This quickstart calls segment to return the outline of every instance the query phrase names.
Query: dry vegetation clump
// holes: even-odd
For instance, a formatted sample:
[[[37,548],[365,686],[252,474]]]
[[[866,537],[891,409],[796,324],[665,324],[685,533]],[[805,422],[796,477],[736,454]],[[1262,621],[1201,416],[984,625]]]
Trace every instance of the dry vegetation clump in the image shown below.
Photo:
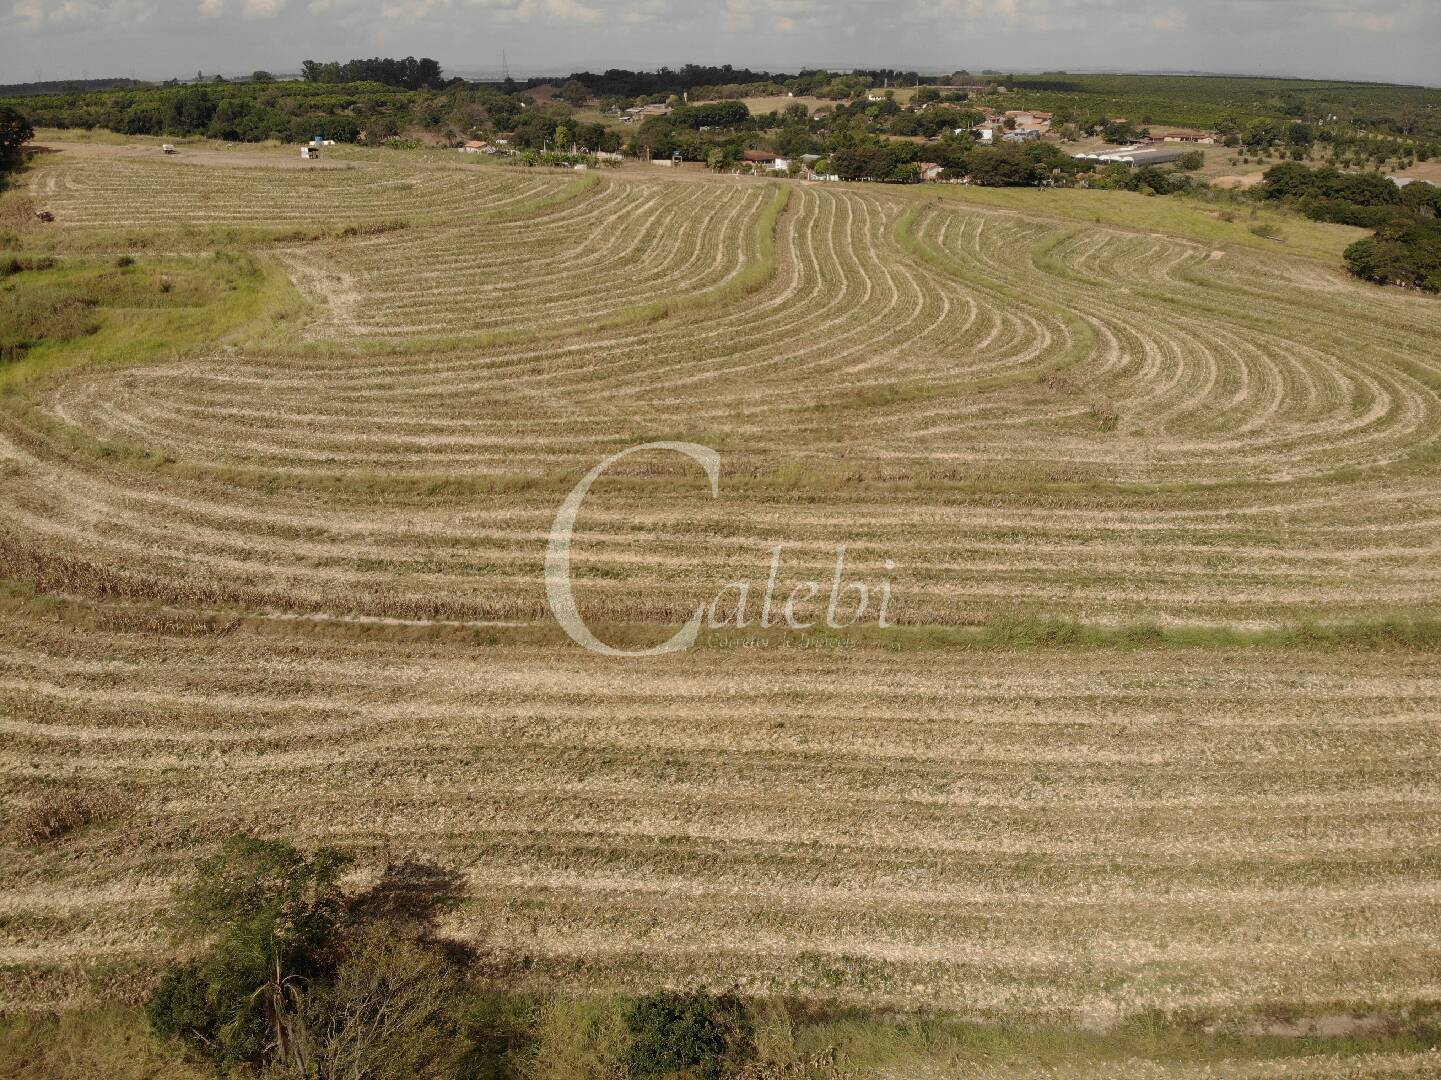
[[[122,814],[128,805],[127,800],[117,789],[50,789],[40,793],[14,811],[8,824],[8,832],[17,843],[33,846],[50,844],[86,826],[111,820]]]
[[[1108,433],[1116,431],[1120,422],[1120,414],[1113,405],[1107,402],[1093,402],[1088,409],[1088,414],[1096,424],[1098,430]]]

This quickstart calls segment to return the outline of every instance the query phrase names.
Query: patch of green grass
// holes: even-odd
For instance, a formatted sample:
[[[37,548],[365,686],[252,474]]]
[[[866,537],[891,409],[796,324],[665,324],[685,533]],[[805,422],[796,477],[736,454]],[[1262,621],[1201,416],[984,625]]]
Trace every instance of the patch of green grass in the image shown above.
[[[947,275],[962,281],[970,287],[997,297],[1007,305],[1018,305],[1049,312],[1067,328],[1070,340],[1065,348],[1057,351],[1054,359],[1025,372],[971,380],[953,385],[952,389],[983,391],[1023,381],[1052,376],[1084,360],[1092,354],[1096,345],[1095,333],[1090,325],[1071,310],[1009,285],[993,276],[972,271],[949,253],[938,248],[921,236],[917,225],[926,210],[937,208],[938,203],[927,201],[912,206],[897,222],[894,232],[897,243],[907,253]],[[1045,252],[1069,238],[1069,233],[1057,237],[1044,248]]]
[[[214,1080],[214,1070],[186,1061],[179,1051],[156,1042],[149,1033],[139,1010],[116,1007],[83,1012],[0,1018],[0,1076],[8,1080],[136,1080]]]
[[[0,364],[16,363],[31,349],[44,342],[66,343],[96,333],[101,325],[96,299],[78,290],[56,287],[11,285],[0,289]]]
[[[956,650],[987,651],[1054,650],[1136,651],[1154,649],[1229,650],[1243,649],[1404,650],[1441,653],[1441,619],[1393,617],[1345,622],[1288,624],[1265,629],[1248,629],[1220,626],[1166,626],[1142,623],[1113,626],[1042,618],[1003,618],[978,626],[891,626],[859,625],[841,630],[812,629],[804,632],[719,630],[703,633],[696,645],[702,649],[791,646],[809,648],[881,648],[896,651]],[[613,636],[623,631],[606,630]]]
[[[753,1075],[838,1080],[880,1076],[1006,1075],[1008,1069],[1025,1069],[1027,1074],[1106,1076],[1106,1070],[1142,1067],[1159,1080],[1178,1070],[1207,1066],[1219,1070],[1270,1063],[1302,1070],[1311,1061],[1331,1067],[1354,1060],[1353,1077],[1393,1075],[1370,1071],[1369,1054],[1407,1055],[1418,1067],[1411,1075],[1425,1076],[1438,1038],[1434,1006],[1396,1006],[1369,1032],[1326,1037],[1268,1034],[1263,1015],[1217,1018],[1143,1015],[1102,1031],[1022,1022],[988,1024],[923,1013],[894,1014],[773,999],[755,999],[745,1003],[756,1033]],[[622,1075],[629,1042],[624,1019],[633,999],[616,994],[587,997],[475,990],[462,1024],[470,1049],[450,1076],[585,1080]],[[0,1019],[0,1077],[10,1080],[198,1080],[217,1074],[186,1059],[180,1049],[153,1039],[138,1008],[112,1007]]]
[[[1202,241],[1218,248],[1233,246],[1278,251],[1278,242],[1253,231],[1254,227],[1286,235],[1285,252],[1342,265],[1342,254],[1348,245],[1368,235],[1367,230],[1314,221],[1268,208],[1242,221],[1226,221],[1223,213],[1201,198],[1182,195],[1147,197],[1134,192],[1088,189],[988,188],[974,186],[946,185],[937,190],[938,197],[1037,215],[1146,232],[1156,232]]]
[[[80,363],[130,363],[178,355],[186,349],[242,338],[255,341],[271,340],[296,320],[304,304],[280,269],[256,255],[221,252],[195,257],[176,256],[121,265],[125,260],[68,260],[42,271],[27,271],[10,277],[0,289],[0,304],[11,291],[16,297],[16,340],[25,343],[8,364],[0,367],[0,393]],[[0,333],[7,326],[4,307],[0,305]]]

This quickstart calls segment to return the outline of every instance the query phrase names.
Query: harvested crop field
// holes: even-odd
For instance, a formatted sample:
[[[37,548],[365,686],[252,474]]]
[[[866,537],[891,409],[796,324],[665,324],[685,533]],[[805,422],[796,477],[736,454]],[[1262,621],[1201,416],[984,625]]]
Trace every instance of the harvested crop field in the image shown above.
[[[1107,1025],[1153,1009],[1220,1015],[1398,1010],[1439,998],[1441,670],[1431,624],[1441,609],[1441,304],[1352,282],[1334,263],[874,186],[565,175],[377,153],[332,171],[196,168],[71,149],[44,159],[28,192],[58,218],[43,242],[91,258],[143,227],[167,258],[243,242],[276,300],[208,340],[121,357],[43,356],[0,397],[0,751],[0,784],[15,807],[75,784],[125,808],[49,846],[6,840],[0,961],[40,1001],[79,999],[167,954],[159,909],[196,854],[237,828],[437,861],[462,872],[472,897],[446,928],[543,982],[600,987],[698,982],[861,1003]],[[710,637],[691,653],[627,661],[588,654],[561,636],[548,610],[542,563],[552,519],[574,484],[608,454],[656,440],[700,442],[722,455],[718,497],[693,462],[657,451],[625,459],[598,481],[580,517],[573,556],[578,608],[600,635],[654,645],[728,584],[747,583],[750,621]],[[843,545],[847,579],[888,584],[894,632],[748,635],[776,545],[781,585],[829,579]],[[217,239],[216,228],[270,226],[291,234]]]
[[[27,852],[7,887],[5,963],[64,968],[65,962],[134,958],[165,947],[155,917],[194,848],[239,829],[411,853],[461,870],[477,899],[449,929],[561,978],[604,987],[685,977],[994,1016],[1031,1013],[1107,1022],[1146,1008],[1217,1008],[1258,1001],[1403,1003],[1437,994],[1435,804],[1441,679],[1430,659],[1388,653],[1342,660],[1288,653],[968,654],[938,664],[936,656],[775,648],[742,657],[719,647],[629,667],[562,646],[319,640],[291,626],[147,629],[145,619],[112,614],[110,629],[57,608],[55,622],[6,620],[0,668],[9,785],[20,796],[53,779],[124,792],[126,820],[43,856]]]

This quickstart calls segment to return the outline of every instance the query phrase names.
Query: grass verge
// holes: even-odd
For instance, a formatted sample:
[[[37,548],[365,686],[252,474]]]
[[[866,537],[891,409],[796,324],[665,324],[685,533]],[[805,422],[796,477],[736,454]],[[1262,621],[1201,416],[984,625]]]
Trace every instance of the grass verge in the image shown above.
[[[1395,1075],[1397,1065],[1410,1066],[1404,1075],[1436,1075],[1429,1068],[1441,1068],[1441,1031],[1430,1008],[1400,1008],[1385,1016],[1349,1018],[1352,1030],[1340,1035],[1277,1034],[1278,1027],[1257,1022],[1215,1028],[1187,1018],[1138,1018],[1104,1032],[1018,1023],[981,1024],[939,1016],[876,1013],[768,999],[747,1003],[755,1033],[753,1060],[734,1075],[761,1078],[843,1078],[919,1076],[1141,1076],[1161,1079],[1172,1075],[1243,1076],[1343,1076],[1355,1080]],[[470,1078],[609,1078],[622,1076],[628,1037],[624,1017],[630,999],[618,994],[584,998],[477,990],[466,1003],[466,1029],[472,1047],[451,1075]],[[180,1049],[154,1040],[138,1008],[112,1006],[53,1014],[24,1015],[0,1019],[0,1078],[7,1080],[197,1080],[217,1074],[187,1059]]]
[[[1138,232],[1161,232],[1222,247],[1233,246],[1297,255],[1341,265],[1343,252],[1349,244],[1367,235],[1367,230],[1315,221],[1266,209],[1241,208],[1232,221],[1226,219],[1226,208],[1215,208],[1201,199],[1181,195],[1148,197],[1133,192],[1081,189],[992,188],[949,184],[938,189],[938,197],[1041,216],[1111,226]],[[1251,230],[1258,225],[1284,236],[1281,244]]]

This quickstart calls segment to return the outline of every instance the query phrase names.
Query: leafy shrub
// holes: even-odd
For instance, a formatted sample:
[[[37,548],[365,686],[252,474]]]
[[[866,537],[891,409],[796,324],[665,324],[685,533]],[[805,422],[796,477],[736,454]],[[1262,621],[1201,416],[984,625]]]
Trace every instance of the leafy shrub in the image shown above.
[[[1344,256],[1352,272],[1362,279],[1378,283],[1410,287],[1434,292],[1441,291],[1441,225],[1435,221],[1419,219],[1391,222],[1379,229],[1373,237],[1356,242],[1346,249]]]
[[[637,999],[627,1011],[626,1022],[631,1039],[627,1057],[631,1075],[640,1079],[676,1075],[708,1080],[722,1076],[754,1055],[754,1035],[752,1023],[742,1002],[732,994],[715,995],[701,990],[690,992],[662,992]]]
[[[0,279],[24,272],[45,270],[53,268],[56,264],[56,260],[50,257],[23,256],[11,254],[0,259]]]
[[[464,1001],[460,975],[438,946],[393,936],[390,927],[376,926],[363,935],[347,952],[337,968],[333,983],[322,992],[312,992],[307,1002],[307,1027],[314,1045],[313,1062],[315,1073],[325,1078],[400,1077],[416,1080],[453,1076],[464,1051],[457,1014]]]
[[[25,287],[8,287],[0,292],[0,363],[15,358],[44,341],[64,341],[91,334],[99,330],[100,322],[94,298],[69,290],[37,285]]]
[[[1307,197],[1300,202],[1302,212],[1312,220],[1369,228],[1376,228],[1391,220],[1406,216],[1406,211],[1399,206],[1381,205],[1360,205],[1338,198],[1323,198]]]
[[[177,921],[197,935],[218,933],[218,938],[199,959],[169,971],[147,1004],[147,1016],[155,1033],[179,1039],[223,1068],[243,1063],[262,1064],[273,1058],[285,1066],[302,1065],[308,1044],[303,988],[327,968],[327,954],[344,916],[344,897],[338,880],[349,858],[335,849],[323,849],[308,857],[286,843],[238,836],[228,840],[219,853],[199,864],[194,882],[178,897]]]
[[[154,1034],[178,1040],[218,1066],[225,1067],[244,1062],[259,1063],[265,1059],[270,1041],[270,1025],[252,984],[264,984],[263,957],[253,956],[248,964],[238,965],[214,955],[172,968],[164,976],[145,1005],[146,1017]]]

